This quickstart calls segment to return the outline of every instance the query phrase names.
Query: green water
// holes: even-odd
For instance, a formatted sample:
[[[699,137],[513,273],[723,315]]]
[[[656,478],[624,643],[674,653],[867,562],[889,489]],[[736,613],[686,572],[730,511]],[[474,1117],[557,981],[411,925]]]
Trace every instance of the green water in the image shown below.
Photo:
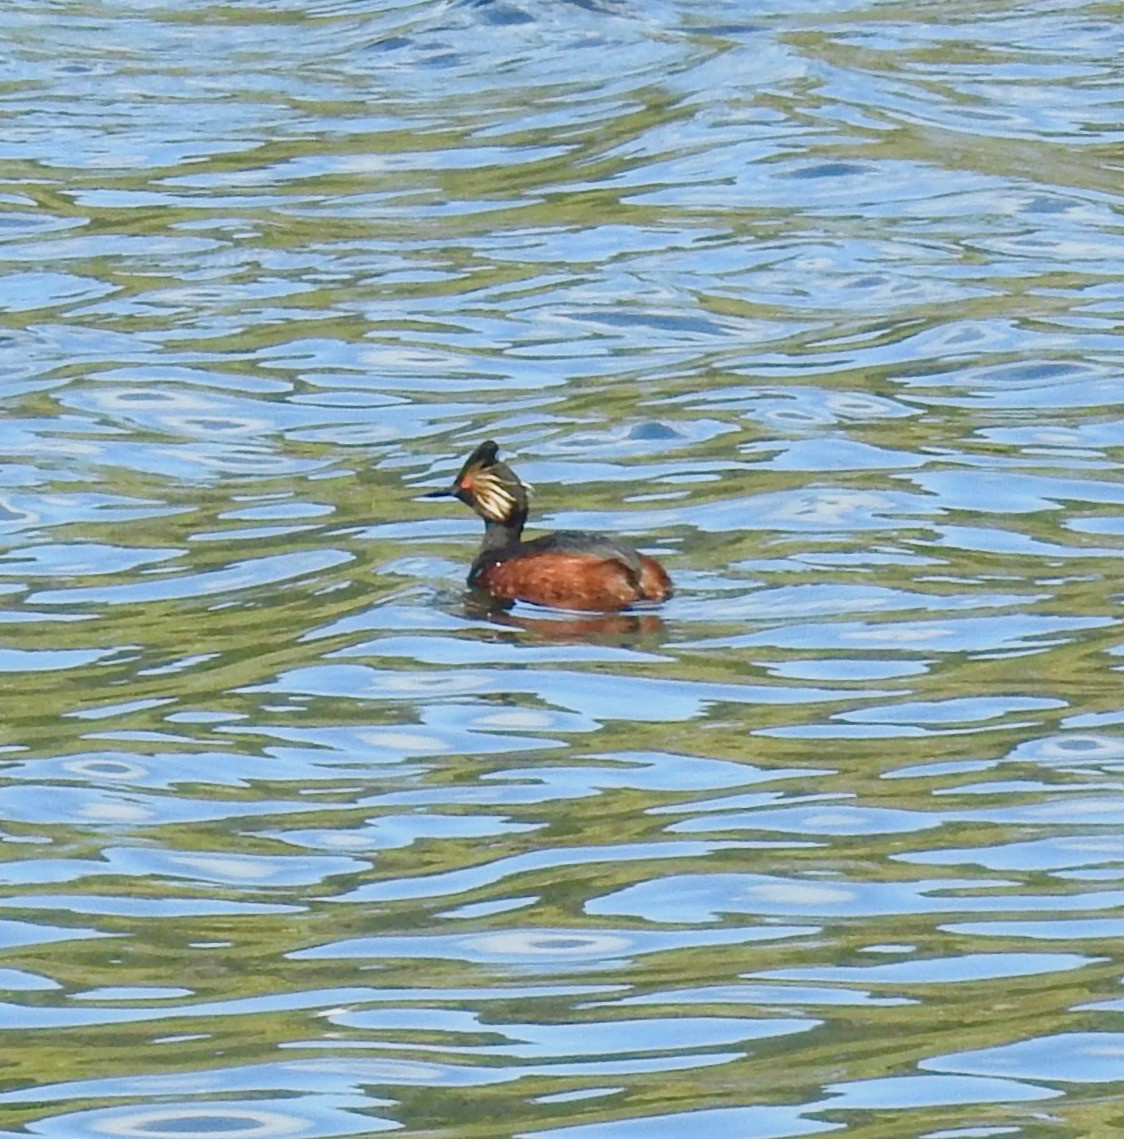
[[[1121,3],[728,3],[103,0],[13,0],[0,16],[0,834],[0,1136],[329,1137],[389,1132],[446,1139],[765,1139],[832,1132],[860,1139],[1110,1136],[1124,1125],[1121,626],[1123,253]],[[422,499],[489,436],[534,489],[533,526],[607,530],[661,557],[677,592],[659,611],[596,618],[523,607],[483,614],[464,595],[480,523],[457,503]]]

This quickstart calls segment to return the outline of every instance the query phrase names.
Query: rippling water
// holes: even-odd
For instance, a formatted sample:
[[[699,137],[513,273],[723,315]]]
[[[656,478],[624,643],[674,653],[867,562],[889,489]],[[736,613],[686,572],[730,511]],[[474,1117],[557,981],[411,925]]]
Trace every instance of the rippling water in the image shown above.
[[[765,1139],[836,1131],[863,1137],[1107,1136],[1124,1126],[1121,623],[1123,258],[1121,5],[1090,2],[643,3],[626,0],[142,0],[10,0],[0,8],[0,355],[4,416],[0,428],[0,823],[2,1136],[327,1137],[381,1133],[550,1139]],[[678,595],[658,613],[591,618],[518,607],[500,619],[467,608],[462,584],[480,529],[467,510],[421,499],[484,437],[495,437],[535,488],[537,521],[624,534],[669,565]]]

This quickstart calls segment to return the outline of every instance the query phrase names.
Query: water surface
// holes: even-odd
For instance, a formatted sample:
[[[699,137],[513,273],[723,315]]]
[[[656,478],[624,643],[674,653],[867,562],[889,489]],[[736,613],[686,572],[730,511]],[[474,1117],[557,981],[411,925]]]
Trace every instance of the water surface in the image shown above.
[[[390,1132],[458,1139],[766,1139],[834,1132],[861,1138],[1109,1135],[1121,1127],[1124,751],[1119,570],[1123,535],[1121,6],[1113,3],[634,3],[629,0],[72,1],[13,0],[0,10],[0,398],[0,832],[1,1136],[324,1137]],[[467,606],[462,583],[480,527],[458,504],[422,500],[487,436],[534,486],[536,522],[622,534],[666,561],[678,593],[661,611],[599,619],[522,607],[492,615]]]

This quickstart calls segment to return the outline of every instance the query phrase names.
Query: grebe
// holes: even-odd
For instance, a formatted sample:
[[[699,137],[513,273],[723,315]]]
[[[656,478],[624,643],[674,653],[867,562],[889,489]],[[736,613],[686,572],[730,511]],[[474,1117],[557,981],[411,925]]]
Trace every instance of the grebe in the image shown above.
[[[658,561],[611,537],[585,531],[558,531],[526,542],[520,537],[528,515],[527,490],[510,467],[497,459],[498,445],[489,439],[471,452],[449,489],[432,492],[425,497],[454,496],[469,506],[485,521],[484,539],[468,574],[468,585],[510,602],[518,600],[563,609],[593,611],[618,611],[643,602],[660,603],[672,595],[672,582]]]

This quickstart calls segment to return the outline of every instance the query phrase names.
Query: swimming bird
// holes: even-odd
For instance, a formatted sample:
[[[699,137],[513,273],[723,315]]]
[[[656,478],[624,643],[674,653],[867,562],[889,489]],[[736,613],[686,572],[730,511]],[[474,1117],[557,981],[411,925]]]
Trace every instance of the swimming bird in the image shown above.
[[[672,596],[672,581],[658,561],[609,536],[587,531],[557,531],[525,542],[521,535],[528,516],[528,491],[513,470],[498,458],[498,444],[488,439],[471,452],[450,487],[432,492],[425,497],[453,496],[472,508],[486,523],[482,544],[468,574],[468,585],[506,601],[523,601],[544,606],[581,611],[618,611],[642,602],[659,603]]]

